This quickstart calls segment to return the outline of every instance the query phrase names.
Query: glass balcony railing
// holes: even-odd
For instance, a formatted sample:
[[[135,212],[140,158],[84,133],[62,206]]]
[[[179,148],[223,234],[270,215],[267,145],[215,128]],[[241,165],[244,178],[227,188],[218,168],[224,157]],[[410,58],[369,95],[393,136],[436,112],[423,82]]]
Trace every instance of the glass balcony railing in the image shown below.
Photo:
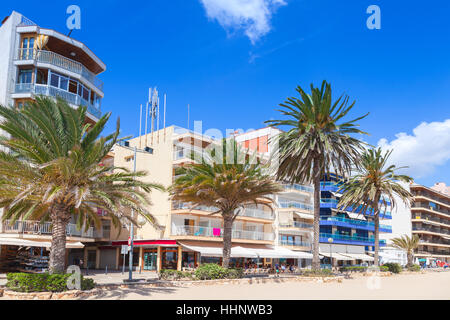
[[[173,236],[180,236],[184,235],[189,236],[209,237],[216,238],[223,238],[223,229],[221,228],[206,227],[200,226],[191,226],[179,225],[173,224],[171,232]],[[272,233],[259,232],[255,231],[242,230],[232,229],[232,238],[235,239],[253,240],[270,241],[274,241],[274,234]]]
[[[372,245],[375,241],[375,237],[364,237],[338,234],[334,234],[320,233],[320,238],[323,238],[327,239],[332,238],[333,240],[342,241],[355,242],[372,243]],[[386,240],[379,240],[380,245],[381,244],[386,244]]]
[[[311,243],[309,242],[293,241],[289,240],[281,240],[280,238],[279,243],[280,245],[287,246],[291,246],[306,247],[310,248],[311,247]]]
[[[80,63],[76,61],[72,60],[54,52],[42,50],[32,49],[19,49],[15,60],[23,61],[24,60],[34,60],[38,62],[52,65],[66,70],[80,75],[87,80],[101,91],[103,91],[103,82],[97,78],[95,74],[90,71]]]
[[[345,223],[350,225],[368,227],[373,228],[375,227],[375,223],[371,221],[370,222],[361,220],[351,219],[336,216],[333,216],[329,217],[321,217],[320,219],[321,223],[322,221],[327,222],[340,222]],[[391,230],[392,232],[392,226],[388,225],[380,224],[380,229]]]
[[[256,218],[273,220],[274,219],[274,215],[272,212],[263,210],[258,208],[244,208],[246,209],[242,212],[241,212],[239,216],[250,217]],[[215,212],[219,210],[217,207],[199,206],[191,207],[193,206],[189,203],[184,203],[174,202],[173,205],[173,209],[176,210],[185,209],[194,210],[198,210],[211,212]]]
[[[301,209],[312,212],[313,210],[313,206],[301,202],[293,201],[279,201],[279,204],[281,208],[294,208]]]
[[[15,85],[15,93],[29,93],[46,96],[53,97],[60,97],[65,100],[69,103],[78,106],[86,106],[88,112],[98,118],[100,118],[102,113],[99,109],[89,102],[78,95],[52,86],[40,84],[26,83],[20,83]]]
[[[322,208],[337,208],[338,206],[339,201],[338,199],[328,198],[321,198],[320,202]],[[348,206],[344,211],[359,213],[372,216],[374,215],[374,209],[368,210],[367,209],[365,213],[361,213],[362,206],[358,206],[356,210],[354,210],[352,206]],[[380,218],[383,218],[388,219],[392,218],[391,213],[391,212],[387,211],[389,212],[381,212],[380,214]]]
[[[311,187],[298,184],[293,184],[281,183],[282,187],[286,190],[291,190],[291,189],[295,190],[309,193],[313,193],[314,189]]]
[[[38,235],[52,235],[52,225],[50,222],[46,222],[42,223],[38,221],[17,221],[11,225],[11,221],[5,221],[2,226],[3,232],[6,233],[29,234]],[[87,232],[83,227],[81,230],[78,230],[76,224],[68,223],[66,230],[66,235],[68,236],[90,238],[94,238],[94,231],[93,227],[88,228]]]
[[[294,221],[290,223],[280,224],[281,229],[282,228],[296,228],[309,229],[313,229],[313,224],[298,222],[299,221]]]

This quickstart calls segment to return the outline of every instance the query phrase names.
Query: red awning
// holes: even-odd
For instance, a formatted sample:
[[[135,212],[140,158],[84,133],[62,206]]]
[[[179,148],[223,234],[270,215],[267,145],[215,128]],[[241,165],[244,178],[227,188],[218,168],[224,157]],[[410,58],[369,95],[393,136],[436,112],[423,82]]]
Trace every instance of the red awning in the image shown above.
[[[133,243],[134,246],[150,246],[152,245],[157,246],[177,246],[177,244],[176,240],[134,240]],[[117,246],[128,245],[128,241],[126,240],[124,241],[112,241],[111,245],[113,246]]]

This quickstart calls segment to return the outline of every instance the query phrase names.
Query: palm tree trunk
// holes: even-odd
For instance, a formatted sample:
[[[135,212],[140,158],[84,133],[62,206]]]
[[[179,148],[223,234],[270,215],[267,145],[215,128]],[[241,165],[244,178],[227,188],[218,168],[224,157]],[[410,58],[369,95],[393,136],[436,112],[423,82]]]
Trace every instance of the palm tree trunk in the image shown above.
[[[70,220],[70,215],[65,207],[61,205],[56,204],[51,210],[52,230],[52,237],[50,254],[49,269],[49,274],[61,273],[65,272],[66,241],[66,228]]]
[[[312,270],[319,270],[320,268],[319,248],[320,226],[320,199],[321,197],[320,184],[319,163],[316,159],[314,162],[313,174],[314,196],[314,216],[313,239],[313,251]]]
[[[413,264],[414,256],[412,252],[408,252],[407,255],[407,267],[409,267],[413,266],[414,262]]]
[[[374,261],[374,265],[378,267],[379,265],[379,213],[378,209],[375,213],[375,248]]]
[[[222,265],[224,268],[228,268],[230,259],[232,242],[232,235],[233,215],[231,214],[224,214],[223,217],[224,221],[224,225],[223,246],[223,258]]]

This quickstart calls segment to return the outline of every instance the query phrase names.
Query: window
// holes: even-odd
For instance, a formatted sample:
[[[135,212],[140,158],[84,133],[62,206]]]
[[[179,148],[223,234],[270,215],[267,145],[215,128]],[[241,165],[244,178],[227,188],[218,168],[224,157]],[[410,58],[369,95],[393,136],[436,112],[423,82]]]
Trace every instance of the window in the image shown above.
[[[22,47],[21,54],[21,58],[24,59],[32,59],[33,57],[34,39],[35,41],[34,37],[27,37],[22,39],[22,44],[21,49]]]
[[[56,74],[52,73],[50,79],[50,85],[54,87],[58,87],[59,85],[59,76]]]
[[[32,69],[25,69],[23,70],[19,70],[19,83],[32,83]]]

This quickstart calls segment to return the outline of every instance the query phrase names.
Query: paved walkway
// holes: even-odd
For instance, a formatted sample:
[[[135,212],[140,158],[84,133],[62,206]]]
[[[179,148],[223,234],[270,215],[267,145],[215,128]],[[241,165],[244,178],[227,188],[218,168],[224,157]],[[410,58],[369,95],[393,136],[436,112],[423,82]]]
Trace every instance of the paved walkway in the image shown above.
[[[95,271],[89,270],[88,276],[86,274],[86,270],[82,270],[82,273],[85,277],[94,279],[97,284],[122,284],[124,279],[128,279],[129,275],[127,271],[125,273],[114,271],[106,274],[104,270],[102,271]],[[156,272],[142,272],[140,275],[139,272],[133,272],[133,279],[140,279],[145,281],[152,280],[156,280],[158,277]],[[6,278],[6,274],[0,274],[0,286],[5,285],[7,281]]]
[[[380,277],[378,283],[369,277],[359,277],[352,279],[347,279],[340,283],[333,282],[329,283],[291,282],[258,284],[242,284],[214,285],[183,287],[143,288],[138,287],[129,289],[105,290],[102,296],[89,299],[103,299],[112,300],[116,299],[163,300],[242,300],[246,299],[259,300],[342,300],[348,299],[353,300],[382,299],[392,300],[409,299],[429,299],[450,300],[450,272],[430,272],[423,274],[400,274],[389,277]]]

